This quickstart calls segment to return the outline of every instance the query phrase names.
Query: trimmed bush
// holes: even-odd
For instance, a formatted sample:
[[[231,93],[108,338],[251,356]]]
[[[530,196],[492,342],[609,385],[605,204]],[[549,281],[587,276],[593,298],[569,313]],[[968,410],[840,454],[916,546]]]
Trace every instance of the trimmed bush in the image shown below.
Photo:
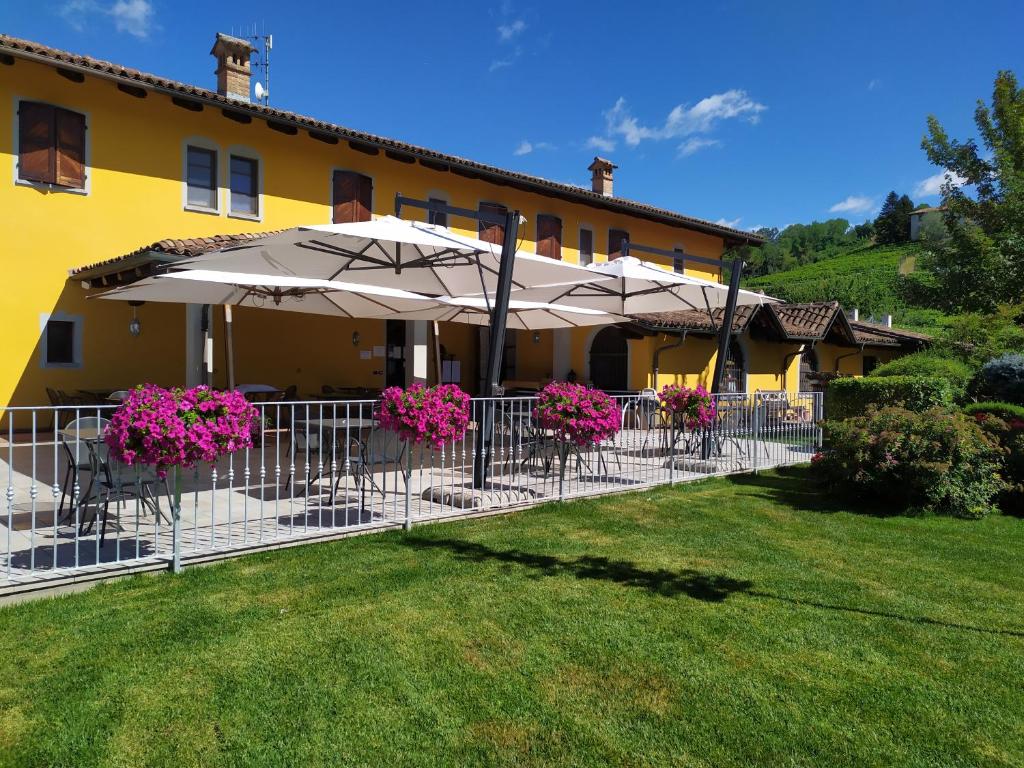
[[[933,408],[920,413],[901,408],[870,408],[865,415],[839,421],[827,421],[824,426],[827,450],[816,456],[814,462],[824,480],[838,490],[875,506],[881,501],[899,512],[942,514],[965,518],[981,518],[994,510],[993,499],[1006,487],[1000,475],[1000,449],[995,439],[970,417],[941,408]]]
[[[825,392],[825,416],[830,419],[842,419],[863,415],[869,405],[888,406],[901,406],[912,411],[922,411],[935,407],[952,407],[954,396],[953,386],[948,379],[929,376],[886,376],[882,377],[844,378],[833,381]]]
[[[999,498],[999,505],[1005,512],[1018,515],[1024,515],[1024,407],[1006,403],[991,402],[974,404],[965,408],[965,412],[970,416],[991,436],[998,441],[1002,452],[1001,461],[1001,474],[1007,486]]]
[[[970,365],[961,360],[941,355],[931,351],[923,351],[897,358],[874,369],[869,375],[873,377],[914,376],[927,376],[947,379],[951,383],[954,395],[958,400],[963,397],[975,372]]]
[[[1011,403],[986,401],[988,402],[971,403],[962,408],[966,414],[974,416],[978,414],[987,414],[995,416],[1004,421],[1009,422],[1016,420],[1024,421],[1024,406],[1016,405]]]
[[[989,361],[983,365],[978,373],[974,383],[974,390],[978,395],[995,400],[1008,402],[1024,406],[1024,355],[1016,354],[1007,354]]]

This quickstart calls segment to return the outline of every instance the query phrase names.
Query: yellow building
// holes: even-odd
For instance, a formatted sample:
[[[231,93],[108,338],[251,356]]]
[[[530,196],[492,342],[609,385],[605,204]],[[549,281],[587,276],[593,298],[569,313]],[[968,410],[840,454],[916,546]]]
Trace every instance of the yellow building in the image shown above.
[[[149,381],[170,385],[198,383],[203,374],[203,323],[220,343],[222,316],[198,306],[91,301],[89,296],[153,273],[168,261],[210,249],[237,235],[329,221],[356,221],[393,213],[396,193],[472,209],[519,210],[528,220],[520,247],[579,264],[615,256],[622,240],[717,260],[728,247],[759,242],[752,234],[612,195],[614,165],[595,158],[590,189],[548,181],[263,106],[250,100],[249,43],[218,34],[212,53],[218,62],[216,92],[0,35],[0,206],[5,239],[0,404],[40,404],[65,395],[75,398]],[[237,381],[293,386],[299,395],[314,395],[325,385],[375,389],[437,374],[427,369],[428,324],[342,319],[241,308],[235,311]],[[654,384],[654,353],[677,328],[641,322],[625,329],[512,333],[506,346],[506,383],[525,386],[571,375],[609,389],[634,389]],[[802,341],[756,334],[744,325],[736,341],[746,352],[746,389],[797,389]],[[695,329],[679,348],[659,354],[660,382],[707,380],[714,363],[714,341]],[[470,326],[443,324],[439,339],[464,389],[475,392],[480,376],[480,330]],[[820,366],[855,371],[867,353],[854,336],[838,336],[817,348]],[[718,269],[684,264],[686,272],[720,280]],[[226,385],[224,365],[216,363],[212,383]],[[471,224],[456,219],[441,222],[462,230]],[[470,232],[491,239],[498,232]]]

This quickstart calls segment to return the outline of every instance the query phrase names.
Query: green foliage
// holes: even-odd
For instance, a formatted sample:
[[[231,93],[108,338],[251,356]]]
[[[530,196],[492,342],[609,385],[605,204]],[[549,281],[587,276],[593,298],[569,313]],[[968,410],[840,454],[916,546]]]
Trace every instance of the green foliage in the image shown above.
[[[936,336],[933,348],[945,354],[957,356],[979,369],[987,361],[1005,354],[1024,352],[1024,305],[1004,305],[989,313],[967,313],[947,318],[942,329]]]
[[[1006,485],[999,498],[1000,507],[1006,512],[1017,515],[1024,515],[1024,407],[1006,403],[985,403],[986,408],[982,410],[975,409],[967,412],[972,416],[985,432],[998,442],[1001,452],[1001,475]]]
[[[866,501],[884,499],[896,509],[904,512],[943,514],[961,518],[981,518],[994,510],[993,499],[1005,487],[1000,475],[1000,454],[997,442],[970,417],[940,408],[933,408],[922,413],[891,407],[879,409],[873,408],[863,415],[851,419],[826,422],[824,427],[827,450],[815,463],[822,477],[834,488]]]
[[[1017,354],[1008,354],[986,362],[979,371],[974,384],[974,390],[978,395],[1021,405],[1024,404],[1024,356]]]
[[[979,101],[974,117],[982,147],[972,139],[962,142],[950,138],[935,116],[928,117],[928,133],[921,143],[931,162],[946,170],[947,183],[943,187],[943,204],[946,208],[945,223],[949,233],[948,243],[934,245],[921,263],[933,276],[938,286],[933,296],[938,305],[952,310],[991,311],[1000,303],[1018,301],[1024,290],[1024,89],[1019,89],[1013,72],[1003,71],[996,76],[991,108]],[[972,195],[965,194],[964,187],[972,189]]]
[[[834,257],[853,245],[865,244],[851,228],[847,219],[838,218],[822,222],[790,225],[780,232],[777,228],[763,228],[757,232],[768,240],[765,245],[758,247],[745,246],[733,251],[731,255],[742,257],[747,264],[747,274],[754,276],[765,275]]]
[[[912,411],[920,412],[936,407],[952,407],[955,394],[953,386],[949,380],[941,377],[900,375],[896,376],[852,378],[835,379],[829,386],[825,395],[825,413],[827,418],[839,420],[862,416],[871,405],[884,407],[899,406]]]
[[[982,401],[984,402],[971,403],[964,406],[963,411],[967,414],[973,416],[980,414],[987,414],[995,416],[1005,421],[1015,420],[1020,420],[1024,421],[1024,406],[1004,402],[992,401]]]
[[[962,399],[975,372],[970,365],[959,359],[945,356],[930,350],[925,350],[900,357],[879,366],[870,373],[870,377],[917,376],[925,376],[943,378],[950,382],[955,398]]]
[[[905,195],[899,197],[895,191],[891,191],[886,198],[877,217],[874,222],[875,239],[878,244],[887,245],[907,243],[910,239],[910,214],[914,208],[912,201]]]

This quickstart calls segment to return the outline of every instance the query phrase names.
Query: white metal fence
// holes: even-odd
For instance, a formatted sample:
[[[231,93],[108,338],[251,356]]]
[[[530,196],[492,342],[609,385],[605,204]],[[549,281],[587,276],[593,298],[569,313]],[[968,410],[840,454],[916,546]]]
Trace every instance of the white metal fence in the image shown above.
[[[615,396],[622,410],[622,430],[612,439],[591,448],[562,450],[534,419],[532,397],[473,398],[471,424],[465,438],[437,448],[406,445],[377,425],[374,401],[258,403],[262,418],[255,446],[212,465],[159,477],[150,469],[120,465],[110,458],[100,437],[113,406],[25,407],[7,409],[0,424],[0,486],[5,494],[0,514],[0,594],[37,588],[61,581],[98,578],[133,570],[226,557],[250,550],[521,507],[545,501],[608,493],[808,461],[820,445],[821,393],[718,394],[717,417],[710,428],[694,431],[666,417],[651,394]],[[172,506],[178,483],[182,491],[178,516]]]

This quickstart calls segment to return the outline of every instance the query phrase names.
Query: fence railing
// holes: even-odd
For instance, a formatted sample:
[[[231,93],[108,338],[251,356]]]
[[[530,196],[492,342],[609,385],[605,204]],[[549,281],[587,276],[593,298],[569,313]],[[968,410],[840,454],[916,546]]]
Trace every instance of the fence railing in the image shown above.
[[[474,398],[471,403],[471,424],[465,438],[439,447],[408,445],[377,425],[374,401],[258,403],[262,419],[253,446],[209,466],[159,475],[153,469],[121,465],[108,455],[101,434],[114,406],[9,407],[0,422],[0,593],[56,580],[112,575],[136,568],[225,557],[253,549],[516,508],[545,501],[601,494],[808,461],[820,445],[821,393],[717,394],[717,415],[712,426],[695,431],[668,417],[651,397],[640,394],[615,397],[622,410],[622,429],[614,438],[587,448],[559,449],[551,435],[535,423],[531,397]],[[175,509],[176,488],[182,503]]]

